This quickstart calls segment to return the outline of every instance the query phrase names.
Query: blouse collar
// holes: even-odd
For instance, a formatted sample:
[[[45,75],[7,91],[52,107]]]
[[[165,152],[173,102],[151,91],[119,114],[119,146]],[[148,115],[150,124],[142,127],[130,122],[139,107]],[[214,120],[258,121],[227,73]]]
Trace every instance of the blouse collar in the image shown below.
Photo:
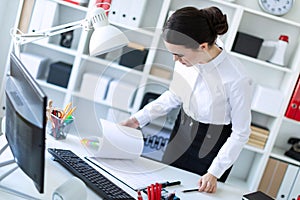
[[[207,63],[203,64],[196,64],[195,66],[201,71],[210,71],[215,68],[221,63],[222,63],[225,58],[227,53],[226,52],[225,50],[222,50],[219,55],[218,55],[212,60]]]

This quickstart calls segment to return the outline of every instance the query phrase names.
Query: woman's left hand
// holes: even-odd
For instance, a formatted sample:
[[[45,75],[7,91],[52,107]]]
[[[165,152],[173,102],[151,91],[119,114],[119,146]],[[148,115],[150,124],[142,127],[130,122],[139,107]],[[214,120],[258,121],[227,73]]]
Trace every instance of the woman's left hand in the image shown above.
[[[199,190],[200,192],[215,193],[217,188],[217,178],[213,175],[209,173],[207,173],[201,177],[199,181]]]

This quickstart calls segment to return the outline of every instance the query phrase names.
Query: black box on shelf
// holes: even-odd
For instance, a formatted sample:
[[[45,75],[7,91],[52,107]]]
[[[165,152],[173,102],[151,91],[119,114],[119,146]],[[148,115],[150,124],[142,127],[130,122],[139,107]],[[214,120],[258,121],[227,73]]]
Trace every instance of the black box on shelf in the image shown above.
[[[123,48],[123,50],[122,54],[120,58],[119,64],[127,67],[134,68],[134,69],[142,71],[147,57],[148,51],[147,49],[142,50],[126,46],[126,47]]]
[[[255,58],[257,58],[259,52],[261,47],[264,40],[261,38],[251,35],[240,32],[237,32],[237,34],[235,40],[233,44],[232,51],[239,53]]]
[[[50,66],[49,72],[47,80],[48,83],[54,84],[62,87],[67,88],[70,76],[71,71],[72,69],[72,65],[60,61],[58,62],[52,63]]]

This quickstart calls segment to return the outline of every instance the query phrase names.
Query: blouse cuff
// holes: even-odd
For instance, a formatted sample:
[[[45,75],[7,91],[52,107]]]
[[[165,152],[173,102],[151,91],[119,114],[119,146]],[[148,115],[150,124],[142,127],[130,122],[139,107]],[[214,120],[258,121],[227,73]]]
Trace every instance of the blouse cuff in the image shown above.
[[[137,119],[136,120],[139,122],[139,127],[141,128],[148,124],[150,120],[150,119],[146,113],[144,112],[142,111],[144,110],[141,110],[137,112],[133,115],[131,116]]]
[[[209,173],[213,175],[219,179],[222,175],[224,173],[223,169],[221,169],[215,166],[213,166],[213,163],[208,170]]]

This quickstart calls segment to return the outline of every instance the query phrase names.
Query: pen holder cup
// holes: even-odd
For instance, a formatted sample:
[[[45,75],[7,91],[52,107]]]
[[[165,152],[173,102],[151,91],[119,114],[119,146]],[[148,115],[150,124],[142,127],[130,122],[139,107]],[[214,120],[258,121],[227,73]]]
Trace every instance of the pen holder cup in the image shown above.
[[[67,133],[69,132],[72,125],[74,121],[74,117],[72,116],[68,117],[65,119],[60,118],[54,115],[51,115],[51,120],[49,120],[48,127],[48,133],[56,139],[59,140],[66,139]]]

